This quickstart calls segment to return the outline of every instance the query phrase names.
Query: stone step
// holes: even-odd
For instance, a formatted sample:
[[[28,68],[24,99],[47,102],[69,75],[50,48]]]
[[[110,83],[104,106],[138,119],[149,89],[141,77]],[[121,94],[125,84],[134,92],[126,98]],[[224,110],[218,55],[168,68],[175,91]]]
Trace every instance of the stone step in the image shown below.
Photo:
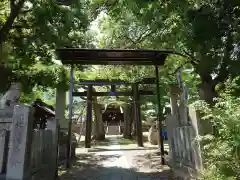
[[[106,134],[111,135],[120,135],[121,134],[120,127],[121,126],[107,126],[106,129]]]

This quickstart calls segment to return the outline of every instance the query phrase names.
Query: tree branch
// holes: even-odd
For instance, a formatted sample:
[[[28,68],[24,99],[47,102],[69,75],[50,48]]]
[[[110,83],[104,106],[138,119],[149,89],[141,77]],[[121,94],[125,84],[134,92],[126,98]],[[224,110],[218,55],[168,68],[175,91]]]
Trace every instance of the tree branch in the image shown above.
[[[183,50],[184,54],[186,54],[186,56],[190,58],[190,63],[194,66],[196,66],[197,65],[199,61],[193,56],[190,54],[185,50]]]
[[[133,47],[138,48],[139,48],[137,45],[137,44],[142,42],[143,41],[149,36],[155,32],[156,31],[152,31],[148,33],[147,32],[151,29],[148,29],[140,35],[136,40],[132,40],[131,38],[126,35],[124,37],[133,43],[130,43],[120,48],[125,49]]]
[[[137,43],[137,41],[141,42],[149,36],[155,32],[157,31],[152,31],[149,29],[148,29],[143,33],[142,33],[136,41]],[[149,33],[149,31],[150,31],[150,32]]]
[[[177,68],[174,72],[169,75],[171,75],[175,74],[187,64],[189,63],[187,62],[185,62],[185,63],[178,67]]]
[[[29,25],[23,24],[15,24],[17,25],[13,25],[12,28],[13,29],[32,29],[33,27]]]
[[[3,26],[0,30],[0,46],[2,46],[3,42],[6,40],[10,30],[11,30],[14,22],[18,15],[19,15],[20,11],[22,8],[24,4],[25,0],[19,0],[19,1],[16,5],[14,2],[16,1],[12,0],[11,1],[11,11],[9,16],[7,20]]]
[[[232,30],[233,32],[232,22],[234,21],[233,18],[233,13],[232,15],[233,10],[232,3],[227,0],[225,0],[224,3],[225,21],[227,24],[229,28],[226,34],[226,40],[224,54],[222,61],[221,68],[220,66],[219,74],[214,80],[215,84],[219,83],[224,81],[229,77],[230,73],[227,67],[229,63],[230,60],[231,62],[231,53],[234,48],[233,47],[233,43]]]
[[[150,35],[156,31],[150,31],[150,29],[148,29],[146,30],[135,40],[131,39],[128,35],[125,35],[125,38],[132,42],[134,44],[140,43],[141,42],[145,39]],[[147,33],[148,32],[150,33]]]

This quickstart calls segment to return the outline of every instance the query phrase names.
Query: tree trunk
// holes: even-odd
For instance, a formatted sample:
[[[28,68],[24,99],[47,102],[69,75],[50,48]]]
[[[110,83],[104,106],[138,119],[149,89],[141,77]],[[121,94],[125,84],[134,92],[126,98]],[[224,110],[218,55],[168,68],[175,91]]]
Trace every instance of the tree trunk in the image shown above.
[[[15,20],[19,14],[24,4],[25,0],[19,0],[18,2],[14,1],[13,2],[12,4],[11,2],[11,10],[10,14],[7,19],[5,23],[0,30],[0,47],[2,50],[2,46],[4,42],[7,38],[8,34],[9,36],[9,32],[12,28],[13,24]],[[0,60],[1,62],[1,58]]]
[[[215,105],[214,98],[218,96],[218,94],[215,89],[216,85],[216,84],[213,80],[205,82],[203,80],[202,82],[199,86],[199,91],[200,99],[205,101],[206,102],[211,106]],[[202,121],[201,124],[203,130],[204,128],[204,134],[206,134],[210,133],[215,134],[217,130],[216,129],[214,125],[209,121]],[[208,128],[211,127],[210,129]]]
[[[213,99],[218,96],[218,95],[215,89],[216,84],[215,84],[213,80],[212,81],[206,82],[203,81],[199,86],[199,92],[200,98],[201,100],[205,100],[208,104],[212,105],[214,104]]]
[[[127,104],[126,105],[125,104],[123,108],[124,116],[124,126],[123,133],[123,137],[127,139],[132,139],[132,133],[131,135],[132,129],[132,106]]]
[[[101,107],[101,105],[96,103],[96,102],[95,100],[93,106],[95,119],[94,120],[93,136],[95,140],[103,140],[105,139],[105,135],[104,124],[102,120]]]

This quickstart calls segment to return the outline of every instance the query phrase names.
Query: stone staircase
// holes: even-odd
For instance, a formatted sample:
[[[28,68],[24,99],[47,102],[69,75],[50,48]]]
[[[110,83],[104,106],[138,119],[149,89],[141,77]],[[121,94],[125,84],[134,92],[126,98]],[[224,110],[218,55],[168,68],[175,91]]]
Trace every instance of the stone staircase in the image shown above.
[[[106,126],[106,134],[109,135],[120,135],[121,133],[121,126],[117,125],[113,125],[109,126]]]

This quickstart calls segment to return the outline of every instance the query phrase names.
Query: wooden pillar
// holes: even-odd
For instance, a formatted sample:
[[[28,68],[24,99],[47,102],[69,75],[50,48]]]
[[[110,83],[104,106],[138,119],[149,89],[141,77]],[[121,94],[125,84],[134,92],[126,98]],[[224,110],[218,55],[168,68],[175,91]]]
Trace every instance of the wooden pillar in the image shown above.
[[[161,154],[161,162],[163,166],[165,164],[164,155],[164,139],[162,134],[163,130],[162,115],[161,101],[160,96],[159,79],[159,74],[158,67],[156,64],[155,68],[156,82],[156,92],[157,98],[156,96],[157,100],[157,115],[158,119],[159,123],[158,121],[159,135],[159,142]]]
[[[85,148],[90,148],[91,146],[91,140],[92,124],[92,91],[93,93],[92,89],[92,85],[90,85],[88,86],[87,99],[87,111],[86,126],[85,144]]]
[[[69,93],[69,103],[68,107],[69,109],[68,126],[68,137],[67,141],[66,162],[66,168],[70,168],[71,154],[71,146],[72,142],[71,144],[72,136],[72,122],[73,106],[73,94],[72,96],[73,89],[74,73],[74,68],[72,64],[71,67],[70,76]]]
[[[124,118],[124,122],[123,125],[124,123],[123,136],[124,138],[131,139],[132,137],[132,133],[131,135],[132,129],[132,125],[133,121],[132,117],[133,119],[132,112],[132,105],[126,104],[123,105]]]
[[[111,85],[111,92],[116,92],[116,85]]]
[[[142,126],[140,110],[140,97],[138,88],[138,84],[133,84],[133,92],[134,108],[134,116],[136,124],[136,131],[137,143],[139,147],[143,147],[143,139]]]

